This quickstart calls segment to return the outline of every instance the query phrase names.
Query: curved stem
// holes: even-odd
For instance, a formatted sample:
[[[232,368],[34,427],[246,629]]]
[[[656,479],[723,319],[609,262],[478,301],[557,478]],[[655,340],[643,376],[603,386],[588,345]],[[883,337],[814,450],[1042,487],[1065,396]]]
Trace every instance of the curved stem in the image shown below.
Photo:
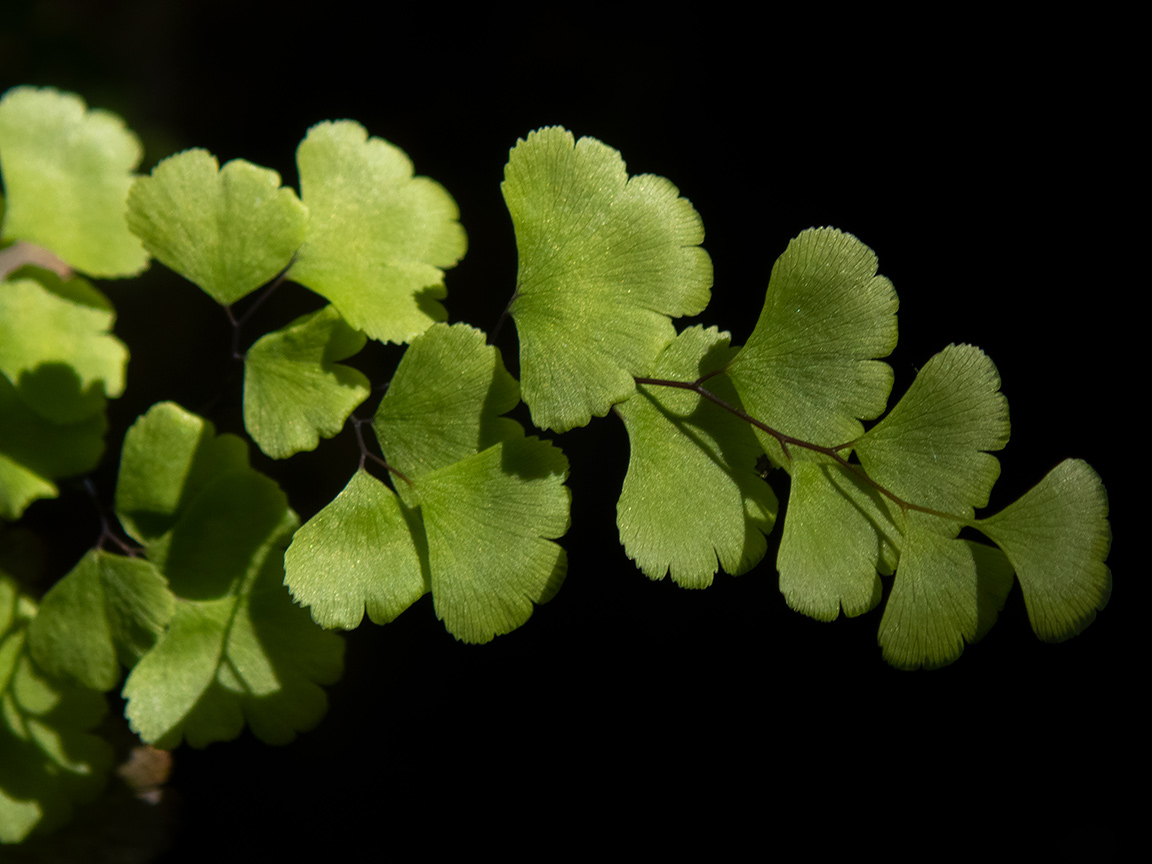
[[[360,470],[364,469],[366,461],[370,459],[405,482],[409,487],[413,486],[411,480],[402,472],[390,465],[381,457],[369,452],[360,426],[370,421],[353,416],[351,418],[360,451],[360,459],[359,466]]]
[[[691,391],[710,401],[772,437],[779,443],[786,458],[792,462],[790,446],[819,453],[832,459],[897,505],[904,512],[912,510],[967,525],[972,524],[970,519],[912,503],[901,498],[868,475],[861,465],[850,462],[838,452],[855,446],[856,440],[829,447],[787,435],[769,426],[718,396],[703,386],[703,382],[724,370],[716,370],[692,382],[640,377],[633,379],[639,384],[677,388]]]

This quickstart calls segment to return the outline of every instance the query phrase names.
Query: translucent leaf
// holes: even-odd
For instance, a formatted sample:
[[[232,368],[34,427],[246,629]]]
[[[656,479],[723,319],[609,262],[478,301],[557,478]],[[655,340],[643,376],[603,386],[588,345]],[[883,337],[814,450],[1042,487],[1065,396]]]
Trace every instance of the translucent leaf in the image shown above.
[[[204,486],[223,473],[248,467],[247,447],[241,439],[232,435],[217,436],[211,423],[170,401],[154,405],[130,427],[124,441],[115,498],[117,516],[128,531],[139,541],[149,543],[169,531],[180,512]]]
[[[869,611],[881,600],[881,585],[878,573],[893,573],[900,541],[897,508],[853,473],[836,464],[797,461],[792,463],[792,482],[777,564],[780,574],[780,589],[790,607],[817,620],[833,621],[842,609],[849,618]]]
[[[96,467],[103,452],[103,438],[107,425],[103,411],[77,423],[62,425],[51,422],[29,408],[5,376],[0,375],[0,518],[17,520],[29,504],[36,499],[56,497],[58,491],[53,480],[84,473]]]
[[[89,801],[101,791],[112,762],[111,748],[101,739],[88,733],[106,713],[105,700],[96,692],[49,679],[30,658],[26,647],[27,624],[37,614],[33,602],[19,594],[13,580],[0,571],[0,843],[18,843],[34,830],[48,831],[69,819],[75,802]]]
[[[356,354],[366,342],[365,335],[351,328],[331,305],[314,313],[300,317],[283,329],[265,335],[248,350],[245,361],[244,414],[245,428],[264,453],[274,458],[285,458],[295,453],[315,449],[321,436],[328,438],[338,433],[351,413],[370,394],[370,382],[360,371],[336,362]]]
[[[390,465],[412,480],[477,453],[498,442],[523,435],[523,429],[516,421],[499,416],[519,403],[519,386],[504,366],[498,350],[485,344],[484,333],[466,325],[436,325],[414,340],[400,362],[374,420],[374,431]]]
[[[728,573],[741,574],[759,562],[767,551],[764,536],[771,530],[779,506],[775,495],[754,469],[762,450],[747,423],[692,392],[675,388],[642,385],[635,396],[615,406],[627,429],[632,453],[617,509],[617,522],[626,552],[649,578],[662,579],[667,573],[681,586],[701,588],[710,585],[719,563]],[[652,377],[689,382],[724,366],[731,355],[728,334],[693,326],[680,334],[661,355]],[[712,392],[734,404],[739,403],[729,384],[718,376],[707,383]]]
[[[1004,510],[976,523],[977,528],[1001,547],[1014,568],[1021,585],[1033,630],[1044,641],[1063,641],[1083,631],[1105,607],[1110,596],[1112,579],[1106,563],[1111,540],[1106,491],[1098,475],[1085,461],[1069,459],[1059,464],[1035,487]]]
[[[288,507],[286,496],[273,480],[251,469],[222,473],[209,482],[181,511],[174,526],[157,545],[164,554],[158,555],[149,547],[149,557],[160,558],[171,588],[181,598],[206,599],[234,593],[253,579],[269,549],[277,545],[286,546],[298,523],[295,515]]]
[[[148,256],[125,222],[126,200],[133,173],[142,156],[141,144],[118,116],[104,110],[89,110],[78,96],[48,88],[15,87],[0,98],[0,159],[6,195],[2,240],[25,240],[50,250],[75,269],[95,277],[133,276],[145,268]]]
[[[131,673],[124,687],[127,719],[144,740],[168,750],[183,738],[196,747],[237,737],[246,720],[255,735],[267,743],[284,744],[319,722],[326,709],[326,697],[319,684],[333,683],[341,674],[343,643],[338,637],[317,628],[304,610],[294,605],[281,584],[283,571],[277,554],[265,556],[255,581],[238,594],[209,600],[180,602],[168,631]]]
[[[951,539],[940,534],[935,518],[914,512],[909,513],[899,564],[879,628],[879,640],[886,662],[903,669],[936,668],[949,664],[959,657],[966,642],[976,642],[990,629],[1003,606],[1012,584],[1012,567],[999,549],[961,539]]]
[[[634,392],[633,376],[647,376],[660,352],[675,334],[669,317],[701,313],[709,301],[713,270],[708,254],[698,246],[704,240],[703,224],[692,206],[667,179],[647,174],[629,178],[619,152],[590,137],[579,139],[558,126],[532,132],[512,149],[501,188],[515,228],[519,261],[516,294],[509,308],[519,332],[521,383],[535,426],[562,431],[585,424]]]
[[[877,275],[876,255],[853,236],[828,228],[805,230],[790,244],[774,265],[762,312],[750,339],[727,370],[749,414],[785,434],[826,446],[839,445],[858,438],[864,429],[858,420],[877,417],[884,411],[893,380],[891,367],[874,359],[890,353],[897,343],[897,297],[888,279]],[[760,434],[769,456],[781,465],[786,462],[776,441]]]
[[[128,224],[150,254],[197,285],[222,305],[230,305],[282,272],[304,240],[307,212],[292,189],[281,186],[279,173],[237,158],[220,167],[215,156],[199,148],[176,154],[160,162],[149,175],[135,180],[128,197]]]
[[[567,570],[566,552],[551,539],[563,536],[569,525],[570,492],[563,484],[567,476],[567,460],[558,448],[536,438],[518,438],[497,444],[480,453],[425,476],[420,482],[421,509],[427,534],[432,594],[437,615],[453,635],[465,642],[482,643],[520,627],[531,616],[534,604],[547,602],[558,592]]]
[[[443,270],[452,267],[465,255],[466,239],[455,202],[442,186],[425,177],[413,177],[413,166],[402,150],[379,138],[368,138],[365,128],[351,121],[323,122],[311,128],[297,152],[302,198],[310,213],[307,238],[290,273],[292,279],[327,297],[353,327],[380,341],[407,342],[447,315],[439,300],[444,297]]]
[[[317,723],[327,702],[318,685],[334,681],[340,674],[343,647],[340,639],[317,628],[306,612],[293,604],[283,585],[283,551],[297,523],[282,492],[272,481],[247,467],[206,477],[189,500],[180,505],[172,529],[148,548],[158,550],[171,588],[180,597],[169,629],[133,669],[124,687],[129,722],[148,742],[169,748],[185,736],[195,747],[237,736],[246,719],[256,735],[269,743],[283,743]]]
[[[151,648],[173,614],[174,600],[163,577],[150,562],[93,550],[84,556],[73,570],[53,586],[42,599],[39,613],[29,627],[29,643],[35,662],[55,677],[73,680],[90,689],[108,691],[119,683],[121,665],[130,668]]]
[[[59,425],[82,421],[105,409],[105,397],[118,397],[123,393],[128,353],[126,346],[110,333],[116,315],[108,299],[83,278],[63,280],[50,271],[25,267],[19,277],[0,283],[0,371],[17,389],[22,399],[39,414]]]
[[[972,517],[974,507],[984,507],[1000,471],[998,459],[982,451],[1002,449],[1009,437],[1007,401],[999,391],[1000,379],[994,364],[981,350],[970,345],[952,346],[929,359],[899,403],[855,445],[859,459],[871,477],[906,501],[959,516]]]
[[[423,528],[418,516],[411,516],[415,524],[411,526],[396,495],[377,479],[361,469],[338,496],[297,531],[285,555],[285,580],[296,602],[309,607],[314,620],[322,626],[352,629],[360,625],[366,608],[371,621],[381,625],[390,622],[430,589],[413,534],[416,528],[423,546]]]

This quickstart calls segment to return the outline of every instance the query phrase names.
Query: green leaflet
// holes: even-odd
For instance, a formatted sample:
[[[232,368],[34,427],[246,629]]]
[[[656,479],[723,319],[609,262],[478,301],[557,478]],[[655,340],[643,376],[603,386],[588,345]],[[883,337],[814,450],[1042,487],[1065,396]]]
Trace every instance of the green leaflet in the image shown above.
[[[869,475],[906,501],[969,519],[977,507],[984,507],[1000,471],[998,460],[984,451],[1002,449],[1009,439],[1008,403],[999,391],[1000,377],[990,359],[977,348],[968,345],[950,346],[927,362],[897,406],[854,445],[860,460]],[[960,523],[952,523],[953,533]]]
[[[370,393],[370,381],[360,372],[337,362],[355,354],[365,345],[366,337],[346,324],[334,307],[328,306],[317,312],[300,317],[286,327],[262,337],[248,351],[245,358],[244,412],[245,428],[264,453],[274,458],[286,458],[298,452],[316,449],[320,437],[329,438],[338,433],[349,415]]]
[[[641,385],[636,395],[615,407],[627,428],[632,452],[617,509],[617,521],[625,551],[649,578],[661,579],[668,573],[681,586],[700,588],[710,586],[718,564],[731,574],[745,573],[763,558],[778,508],[775,494],[754,470],[761,448],[747,423],[692,392],[673,388]],[[691,381],[723,367],[733,354],[727,334],[696,326],[683,331],[662,354],[651,375],[670,380]],[[735,405],[740,402],[727,383],[716,376],[708,382],[715,394]]]
[[[1019,578],[1034,633],[1044,641],[1063,641],[1082,632],[1105,607],[1111,594],[1112,576],[1106,563],[1111,541],[1106,491],[1098,475],[1085,461],[1069,459],[1057,465],[1037,486],[1003,510],[976,523],[976,527],[1003,549]]]
[[[15,582],[0,570],[0,843],[20,843],[33,829],[48,831],[69,819],[75,802],[91,800],[101,791],[112,762],[111,747],[101,739],[89,733],[107,712],[103,697],[94,691],[49,679],[30,658],[26,644],[28,624],[36,615],[35,603],[18,592]]]
[[[469,326],[436,324],[414,341],[401,360],[372,424],[378,440],[391,466],[413,480],[426,473],[447,466],[503,440],[523,436],[523,429],[516,421],[500,416],[519,404],[519,384],[506,370],[498,349],[486,345],[483,332]],[[406,485],[398,487],[402,498],[408,494]]]
[[[139,660],[125,684],[126,717],[145,740],[169,748],[183,737],[196,746],[237,736],[245,718],[257,736],[271,743],[282,743],[318,722],[327,704],[320,684],[332,683],[341,675],[343,644],[335,635],[319,630],[291,600],[283,586],[283,551],[298,523],[279,487],[249,467],[243,443],[231,436],[214,436],[211,425],[171,403],[161,403],[139,419],[126,436],[117,491],[117,509],[125,526],[146,543],[149,558],[160,567],[177,599],[172,621],[155,646]]]
[[[329,299],[351,325],[379,341],[406,342],[448,315],[439,300],[444,297],[443,270],[452,267],[465,255],[466,239],[455,202],[442,186],[426,177],[413,177],[413,165],[401,149],[377,137],[368,138],[365,128],[352,121],[324,122],[311,128],[297,151],[302,199],[309,212],[308,236],[290,272],[291,278]]]
[[[0,375],[0,519],[18,519],[29,504],[36,499],[56,497],[58,491],[53,480],[90,471],[97,465],[103,452],[103,437],[108,424],[102,411],[76,423],[62,425],[51,422],[29,408],[5,376]]]
[[[216,435],[213,424],[171,402],[155,404],[129,428],[124,441],[115,498],[116,514],[128,532],[141,543],[152,544],[173,527],[179,515],[206,485],[222,474],[242,470],[248,467],[247,448],[243,441],[234,435]]]
[[[537,427],[562,431],[585,424],[634,392],[633,376],[647,375],[661,350],[675,335],[669,316],[695,315],[704,309],[710,297],[712,266],[708,254],[698,246],[705,236],[699,215],[667,179],[651,175],[628,177],[619,152],[590,137],[579,139],[558,126],[532,132],[512,149],[501,188],[516,232],[519,261],[516,293],[509,307],[519,334],[523,396]]]
[[[304,239],[308,212],[290,188],[281,187],[278,173],[240,159],[230,161],[221,168],[213,155],[202,149],[191,149],[165,159],[155,167],[150,177],[137,178],[128,196],[128,223],[150,254],[197,285],[221,305],[230,305],[272,279],[287,266]]]
[[[121,676],[121,665],[130,668],[153,646],[173,615],[174,599],[162,574],[148,561],[109,554],[95,548],[45,594],[38,615],[29,626],[29,645],[36,662],[54,677],[73,680],[93,690],[106,691],[116,686]]]
[[[0,102],[0,161],[7,200],[0,240],[25,240],[48,249],[76,270],[97,277],[133,276],[146,268],[147,256],[138,238],[131,234],[125,221],[126,196],[142,154],[140,142],[117,115],[97,109],[88,110],[79,96],[46,88],[16,87],[6,92]]]
[[[467,326],[435,324],[413,341],[399,365],[373,424],[388,464],[408,479],[393,479],[399,498],[366,472],[358,472],[339,496],[298,531],[285,557],[286,581],[296,600],[311,607],[314,619],[325,626],[356,627],[366,610],[376,623],[391,621],[430,588],[438,617],[456,637],[468,642],[486,642],[525,623],[535,603],[547,602],[560,587],[566,568],[565,552],[553,540],[565,534],[568,524],[567,460],[550,443],[525,437],[519,423],[499,415],[517,405],[518,387],[480,331]]]
[[[283,588],[279,548],[267,549],[252,582],[237,594],[214,599],[179,602],[170,626],[152,651],[143,657],[124,684],[128,721],[143,739],[163,748],[174,747],[183,736],[193,747],[238,737],[246,721],[261,741],[282,745],[317,724],[327,709],[326,695],[318,685],[334,683],[341,675],[343,646],[339,638],[316,627],[306,612],[293,604]]]
[[[116,315],[108,298],[81,277],[63,280],[50,271],[24,267],[17,277],[0,283],[0,372],[16,387],[23,401],[40,415],[59,425],[78,423],[104,410],[107,397],[116,398],[123,393],[128,353],[126,346],[110,333]]]
[[[409,522],[395,493],[366,471],[358,471],[339,495],[298,530],[285,556],[286,581],[296,602],[309,607],[314,620],[323,627],[353,629],[359,626],[366,610],[373,623],[388,624],[430,589],[426,574],[417,542],[423,528],[417,516]]]
[[[878,638],[886,661],[901,669],[936,668],[949,664],[960,656],[965,642],[976,642],[991,628],[1003,606],[1012,584],[1012,567],[999,549],[961,539],[951,539],[941,534],[938,519],[911,511],[907,517],[907,529],[903,537],[899,565],[880,625]]]
[[[897,342],[897,297],[888,279],[877,275],[876,255],[852,235],[828,228],[806,230],[792,241],[773,267],[763,310],[749,340],[727,370],[748,413],[782,433],[828,447],[854,441],[864,430],[858,419],[876,418],[884,411],[893,380],[891,367],[874,359],[891,353]],[[757,433],[772,460],[789,468],[778,444],[766,434]]]
[[[559,449],[534,437],[503,441],[476,455],[424,477],[418,484],[427,539],[432,591],[436,613],[450,632],[465,642],[482,643],[518,628],[530,618],[534,604],[546,603],[557,593],[567,572],[566,551],[552,540],[564,535],[569,527],[570,492],[564,485],[569,465]]]
[[[900,517],[897,508],[852,472],[833,462],[795,461],[792,465],[792,482],[777,563],[780,574],[780,588],[790,608],[821,621],[834,620],[842,609],[849,618],[870,611],[881,600],[881,586],[878,573],[892,574],[900,542]]]

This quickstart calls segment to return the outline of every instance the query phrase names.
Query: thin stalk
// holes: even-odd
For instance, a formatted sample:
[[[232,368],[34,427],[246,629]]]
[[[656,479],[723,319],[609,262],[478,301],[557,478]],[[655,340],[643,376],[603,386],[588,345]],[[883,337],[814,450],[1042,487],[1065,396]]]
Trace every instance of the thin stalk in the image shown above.
[[[691,391],[710,401],[772,437],[779,443],[786,458],[793,461],[789,446],[809,450],[827,456],[854,474],[904,511],[912,510],[967,525],[972,524],[970,519],[947,513],[906,501],[869,476],[862,466],[848,461],[839,451],[850,448],[857,442],[853,441],[833,446],[825,446],[787,435],[769,426],[718,396],[703,386],[703,382],[716,375],[723,370],[716,370],[692,382],[640,377],[634,378],[637,384],[677,388]]]

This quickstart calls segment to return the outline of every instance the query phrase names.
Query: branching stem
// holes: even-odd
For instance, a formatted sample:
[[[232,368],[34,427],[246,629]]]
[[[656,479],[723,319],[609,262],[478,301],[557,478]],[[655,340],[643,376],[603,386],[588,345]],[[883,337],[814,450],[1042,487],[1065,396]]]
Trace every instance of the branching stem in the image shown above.
[[[413,486],[411,480],[402,472],[388,464],[384,459],[370,452],[366,444],[361,428],[369,420],[354,417],[350,417],[360,450],[360,459],[359,468],[363,471],[366,461],[370,459],[381,466],[389,472],[403,480],[409,487]]]
[[[834,460],[905,511],[911,510],[958,522],[965,525],[971,525],[970,519],[912,503],[901,498],[868,475],[861,465],[850,462],[839,452],[853,447],[856,440],[833,446],[825,446],[787,435],[769,426],[718,396],[703,386],[703,382],[723,371],[716,370],[691,382],[641,377],[634,378],[637,384],[677,388],[691,391],[710,401],[772,437],[779,443],[786,458],[792,462],[790,446],[817,452]]]

